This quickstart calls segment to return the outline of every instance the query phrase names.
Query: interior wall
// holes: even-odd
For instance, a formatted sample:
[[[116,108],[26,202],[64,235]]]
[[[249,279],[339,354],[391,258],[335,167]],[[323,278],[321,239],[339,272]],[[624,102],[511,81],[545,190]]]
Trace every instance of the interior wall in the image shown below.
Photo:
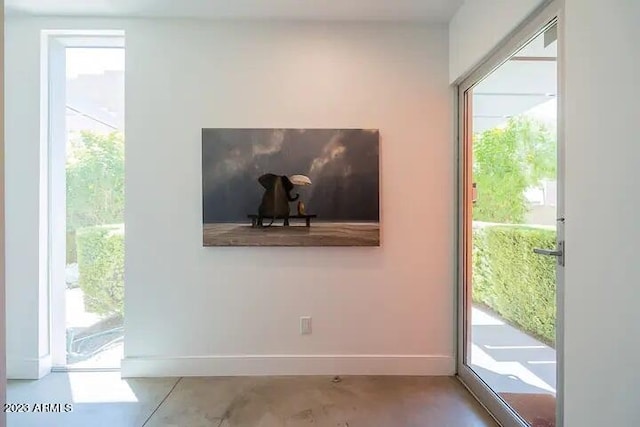
[[[3,239],[6,245],[6,319],[7,375],[11,378],[35,379],[41,377],[51,366],[49,348],[47,273],[47,224],[46,220],[47,202],[46,186],[47,180],[46,144],[41,139],[40,125],[41,121],[40,87],[41,69],[40,32],[35,26],[21,25],[19,21],[8,19],[5,24],[5,41],[4,46],[6,54],[4,81],[6,89],[4,101],[5,111],[5,196],[6,200],[5,215],[6,233]]]
[[[7,275],[9,286],[21,294],[7,294],[18,306],[30,307],[36,277],[26,269],[38,263],[33,225],[38,212],[38,132],[32,124],[38,120],[39,33],[40,29],[126,29],[126,215],[125,376],[308,373],[452,374],[454,370],[454,172],[452,134],[452,95],[448,83],[448,34],[444,25],[360,23],[275,23],[156,20],[107,21],[10,18],[7,33],[14,41],[7,79],[7,104],[14,130],[7,133],[8,191],[24,196],[16,206],[12,225],[27,234],[8,242],[24,275]],[[382,248],[203,248],[201,225],[201,131],[202,127],[354,127],[381,129],[381,194]],[[299,316],[313,316],[313,335],[299,335]],[[13,325],[26,314],[13,311]]]
[[[490,51],[494,48],[538,7],[547,0],[466,0],[449,23],[449,36],[450,40],[449,51],[449,81],[453,83],[464,77],[483,60]]]
[[[4,125],[4,102],[0,102],[0,403],[6,403],[6,329],[5,268],[5,194],[4,189],[5,181],[4,154],[5,150]],[[0,0],[0,16],[3,20],[0,23],[0,99],[4,100],[4,0]],[[6,415],[3,411],[0,415],[0,427],[6,426]]]
[[[341,373],[453,373],[453,191],[452,96],[447,84],[447,27],[406,24],[237,23],[170,21],[143,21],[127,30],[126,71],[127,196],[126,215],[126,329],[124,375],[175,375]],[[203,248],[201,220],[201,131],[203,127],[379,128],[381,137],[381,248]],[[299,335],[299,316],[313,316],[313,335]]]
[[[566,223],[565,368],[565,426],[640,426],[640,371],[636,368],[640,350],[640,263],[638,257],[640,192],[636,188],[640,179],[638,138],[640,55],[636,42],[640,39],[640,2],[625,0],[565,0],[566,31]]]

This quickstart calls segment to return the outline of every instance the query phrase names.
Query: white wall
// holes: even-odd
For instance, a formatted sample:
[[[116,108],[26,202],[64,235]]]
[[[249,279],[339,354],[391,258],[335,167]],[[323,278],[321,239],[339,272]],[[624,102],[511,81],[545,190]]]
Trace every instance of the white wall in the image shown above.
[[[46,277],[46,179],[46,144],[41,144],[40,137],[40,35],[38,30],[28,26],[22,26],[10,19],[6,22],[5,31],[5,134],[6,152],[5,162],[6,232],[6,293],[7,373],[10,378],[39,378],[50,366],[48,319],[47,312],[41,313],[41,308],[46,308],[47,300]]]
[[[453,373],[453,145],[451,141],[451,94],[447,84],[447,32],[444,26],[368,24],[227,24],[212,22],[145,21],[127,30],[126,66],[127,200],[125,375],[309,373]],[[205,248],[201,247],[201,131],[202,127],[354,127],[381,129],[382,217],[382,248]],[[315,329],[311,336],[300,336],[298,322],[301,315],[312,315]]]
[[[6,306],[5,289],[5,223],[4,219],[5,201],[5,195],[4,186],[5,182],[4,153],[4,102],[0,103],[0,403],[4,404],[6,401]],[[0,99],[4,99],[4,0],[0,0],[0,16],[3,20],[0,24]],[[6,427],[6,413],[0,414],[0,427]]]
[[[17,266],[36,265],[36,237],[32,227],[37,218],[38,132],[33,125],[38,113],[37,67],[38,33],[41,28],[105,28],[126,30],[126,189],[127,193],[126,326],[124,375],[191,375],[293,373],[399,373],[450,374],[454,372],[454,267],[453,263],[454,185],[451,94],[448,84],[447,27],[409,24],[233,23],[201,21],[137,20],[109,23],[81,20],[43,20],[10,18],[7,32],[14,41],[7,82],[13,132],[7,131],[8,159],[15,204],[12,225],[25,233],[10,241]],[[205,127],[373,127],[381,130],[381,162],[382,248],[202,248],[201,243],[201,130]],[[9,294],[22,307],[31,307],[34,273],[24,268],[8,277],[8,286],[24,288],[21,295]],[[312,336],[299,336],[298,317],[313,315],[314,329]]]
[[[638,128],[640,113],[640,52],[637,45],[640,38],[640,2],[633,0],[566,0],[566,136],[567,152],[566,175],[566,237],[567,241],[565,315],[565,426],[640,426],[640,372],[637,365],[640,352],[640,263],[638,259],[640,193],[637,188],[640,177],[640,143]]]
[[[451,21],[449,27],[450,42],[449,47],[449,81],[453,83],[468,73],[494,48],[528,16],[547,0],[466,0]]]

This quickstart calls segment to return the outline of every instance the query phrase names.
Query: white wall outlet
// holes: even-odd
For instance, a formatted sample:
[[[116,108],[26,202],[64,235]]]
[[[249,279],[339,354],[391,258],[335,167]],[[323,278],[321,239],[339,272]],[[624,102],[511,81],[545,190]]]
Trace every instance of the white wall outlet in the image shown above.
[[[305,335],[313,333],[312,332],[312,318],[309,316],[302,316],[304,317],[300,317],[300,331],[301,335]]]

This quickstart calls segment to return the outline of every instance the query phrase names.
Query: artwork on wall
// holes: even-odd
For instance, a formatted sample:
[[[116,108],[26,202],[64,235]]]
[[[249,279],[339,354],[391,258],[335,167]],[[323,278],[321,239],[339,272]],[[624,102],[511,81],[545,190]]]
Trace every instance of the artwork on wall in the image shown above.
[[[379,131],[363,129],[231,129],[209,128],[202,131],[203,246],[380,246],[379,186]]]

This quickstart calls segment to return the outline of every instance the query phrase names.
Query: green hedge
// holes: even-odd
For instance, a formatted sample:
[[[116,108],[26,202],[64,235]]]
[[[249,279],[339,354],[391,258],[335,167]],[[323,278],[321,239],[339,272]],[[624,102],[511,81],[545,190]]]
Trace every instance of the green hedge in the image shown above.
[[[77,253],[76,238],[76,234],[75,230],[73,231],[66,231],[66,265],[78,262],[77,261]]]
[[[555,343],[556,295],[556,277],[555,258],[538,255],[533,252],[534,248],[554,248],[556,240],[554,230],[521,226],[501,226],[491,225],[474,229],[473,261],[473,302],[484,304],[508,321],[521,329],[551,345]]]
[[[79,285],[83,292],[86,310],[103,315],[123,314],[124,290],[124,225],[109,225],[83,228],[77,231],[77,253],[79,273]]]

